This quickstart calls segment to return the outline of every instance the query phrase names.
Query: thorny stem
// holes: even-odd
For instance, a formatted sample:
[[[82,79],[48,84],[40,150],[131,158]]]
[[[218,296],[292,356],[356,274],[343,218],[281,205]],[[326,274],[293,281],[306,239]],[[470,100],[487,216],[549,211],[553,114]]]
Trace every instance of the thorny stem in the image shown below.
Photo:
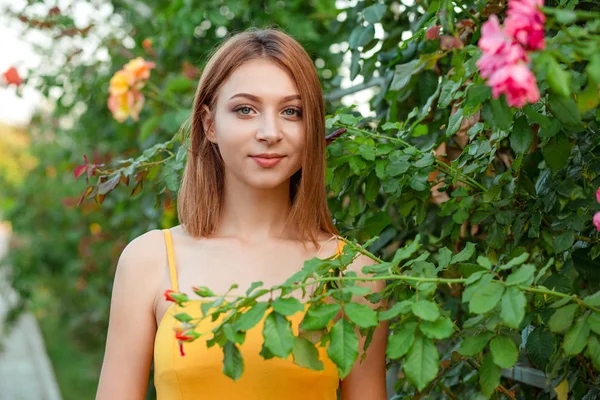
[[[268,289],[271,293],[284,287],[293,290],[299,289],[316,284],[334,281],[338,282],[349,281],[377,281],[382,280],[415,282],[419,283],[433,283],[444,284],[463,283],[468,279],[464,278],[433,278],[391,274],[374,277],[349,277],[345,276],[337,277],[328,277],[316,278],[311,281],[288,286],[278,285]],[[586,305],[574,295],[565,294],[560,292],[553,291],[541,286],[536,287],[517,285],[515,286],[522,291],[560,297],[569,297],[580,306],[591,310],[600,313],[600,309],[595,307]],[[492,282],[497,282],[506,286],[505,281],[495,280]],[[203,319],[212,314],[208,314],[200,319]],[[243,299],[247,297],[242,296],[237,299]]]

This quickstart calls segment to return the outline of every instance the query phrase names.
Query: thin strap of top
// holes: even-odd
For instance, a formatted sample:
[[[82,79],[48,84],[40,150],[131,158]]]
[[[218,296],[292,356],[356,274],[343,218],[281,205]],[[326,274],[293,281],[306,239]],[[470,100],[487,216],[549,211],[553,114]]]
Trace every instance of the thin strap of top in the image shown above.
[[[169,229],[163,229],[165,237],[169,269],[171,284],[171,289],[176,292],[179,292],[178,286],[177,273],[175,263],[173,244],[172,235]],[[336,257],[340,255],[345,244],[345,242],[341,240],[338,240],[336,252]]]
[[[168,263],[169,267],[171,284],[171,289],[176,292],[179,292],[178,285],[177,274],[176,270],[174,254],[173,246],[173,242],[171,233],[169,229],[163,229],[165,237],[166,246],[167,250]]]

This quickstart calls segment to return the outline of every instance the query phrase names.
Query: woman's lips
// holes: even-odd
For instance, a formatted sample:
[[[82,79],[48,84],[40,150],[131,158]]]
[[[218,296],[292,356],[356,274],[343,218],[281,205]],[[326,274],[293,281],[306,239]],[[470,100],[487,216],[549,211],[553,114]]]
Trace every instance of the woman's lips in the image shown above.
[[[277,157],[269,158],[257,157],[251,156],[251,157],[258,165],[262,167],[269,168],[274,166],[278,164],[284,157]]]

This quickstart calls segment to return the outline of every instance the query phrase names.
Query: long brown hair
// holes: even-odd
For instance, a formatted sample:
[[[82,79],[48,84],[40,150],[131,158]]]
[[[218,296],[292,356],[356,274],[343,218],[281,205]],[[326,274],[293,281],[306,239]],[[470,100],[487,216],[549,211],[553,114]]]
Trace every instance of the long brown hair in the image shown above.
[[[320,229],[331,234],[340,235],[332,221],[327,204],[325,182],[325,115],[322,89],[314,66],[308,54],[295,39],[275,28],[262,29],[252,28],[228,38],[213,51],[202,73],[195,96],[191,119],[190,146],[177,201],[178,218],[185,230],[193,237],[207,236],[215,231],[221,210],[224,181],[224,164],[216,146],[207,139],[202,122],[201,108],[204,103],[214,112],[218,90],[233,71],[247,61],[259,58],[271,60],[288,71],[294,79],[300,95],[303,109],[303,121],[306,135],[301,168],[290,179],[290,198],[292,207],[287,223],[297,227],[301,240],[309,239],[317,247],[316,232]]]

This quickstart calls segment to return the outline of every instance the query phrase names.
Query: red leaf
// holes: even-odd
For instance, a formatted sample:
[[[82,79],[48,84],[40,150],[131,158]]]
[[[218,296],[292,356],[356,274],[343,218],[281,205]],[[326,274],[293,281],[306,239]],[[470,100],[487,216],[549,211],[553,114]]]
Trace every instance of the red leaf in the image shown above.
[[[74,170],[74,175],[76,181],[86,170],[87,166],[86,164],[85,164],[84,164],[77,166]]]

